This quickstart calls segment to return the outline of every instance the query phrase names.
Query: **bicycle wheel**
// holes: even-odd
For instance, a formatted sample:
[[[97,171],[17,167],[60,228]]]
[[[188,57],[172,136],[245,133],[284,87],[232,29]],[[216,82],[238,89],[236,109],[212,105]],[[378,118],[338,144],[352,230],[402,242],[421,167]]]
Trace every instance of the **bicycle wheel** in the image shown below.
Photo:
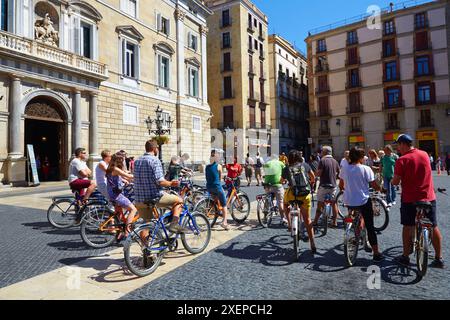
[[[385,230],[387,227],[389,223],[389,219],[388,210],[381,199],[379,198],[371,198],[374,216],[374,228],[376,232],[380,232]]]
[[[360,238],[357,234],[357,224],[355,220],[351,223],[347,223],[345,227],[344,246],[344,255],[347,266],[353,266],[356,260],[359,248]]]
[[[203,252],[209,244],[211,236],[211,228],[208,220],[203,214],[199,213],[193,213],[192,217],[186,216],[182,224],[182,226],[191,230],[192,234],[181,234],[181,240],[185,248],[189,253],[196,254]]]
[[[249,199],[247,195],[243,193],[238,193],[236,197],[237,198],[234,198],[231,204],[231,215],[234,220],[238,223],[243,223],[248,217],[250,213],[250,203]]]
[[[94,200],[96,201],[91,201],[80,209],[80,219],[79,224],[75,224],[75,226],[81,226],[81,223],[91,215],[95,215],[98,211],[107,208],[108,203],[106,201],[98,200]]]
[[[299,261],[299,251],[300,231],[300,219],[298,215],[299,213],[296,214],[291,216],[292,226],[291,224],[292,230],[293,244],[295,261]]]
[[[336,196],[336,201],[338,208],[338,216],[343,220],[344,220],[347,212],[347,209],[344,203],[343,196],[344,192],[343,191],[339,191],[339,192]]]
[[[264,199],[258,201],[257,206],[257,214],[258,220],[261,226],[265,228],[269,228],[272,218],[272,212],[270,204],[270,198],[266,197],[262,198]]]
[[[328,220],[330,212],[327,211],[331,211],[331,206],[327,206],[329,207],[325,207],[322,213],[318,223],[318,231],[320,231],[321,235],[321,236],[325,236],[327,234],[328,226]]]
[[[429,246],[429,229],[425,228],[421,230],[419,228],[418,241],[418,246],[416,250],[416,261],[418,270],[418,274],[420,278],[424,277],[427,271],[428,262]]]
[[[82,240],[89,246],[93,248],[105,248],[111,245],[116,239],[117,231],[113,231],[120,223],[115,216],[110,223],[114,225],[111,230],[107,230],[101,231],[100,228],[103,223],[110,219],[111,215],[114,215],[114,212],[106,208],[103,208],[91,213],[89,216],[86,216],[81,225],[80,231]]]
[[[79,212],[79,206],[75,203],[74,199],[67,198],[63,199],[60,199],[53,202],[50,206],[47,211],[47,218],[50,224],[55,227],[59,229],[63,229],[72,227],[76,224]]]
[[[206,197],[202,199],[201,199],[194,208],[193,212],[198,212],[206,216],[210,224],[211,228],[216,224],[218,216],[217,213],[216,207],[214,201],[210,197]]]
[[[138,277],[143,277],[152,274],[159,266],[167,250],[167,242],[161,229],[156,230],[156,222],[140,226],[131,232],[129,236],[124,243],[124,254],[125,262],[129,270]],[[144,241],[141,237],[141,233],[146,231],[149,234]]]

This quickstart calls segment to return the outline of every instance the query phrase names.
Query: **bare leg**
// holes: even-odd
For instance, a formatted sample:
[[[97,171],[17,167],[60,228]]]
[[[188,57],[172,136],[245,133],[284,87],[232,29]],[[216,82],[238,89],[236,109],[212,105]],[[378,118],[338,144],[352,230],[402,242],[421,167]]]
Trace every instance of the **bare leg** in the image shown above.
[[[438,259],[442,259],[442,240],[443,238],[439,228],[437,227],[436,226],[433,230],[432,243],[433,246],[435,251],[435,258]]]
[[[96,188],[96,183],[93,181],[91,181],[91,183],[89,187],[88,187],[83,199],[85,202],[88,199],[95,190]]]
[[[412,253],[411,251],[413,244],[413,239],[412,239],[414,234],[415,228],[414,226],[403,226],[402,239],[403,237],[403,255],[406,257],[410,257],[408,256]]]
[[[310,215],[310,210],[309,208],[307,209],[303,207],[300,210],[306,227],[310,242],[310,245],[312,250],[316,248],[314,238],[314,231],[313,226],[311,222]]]
[[[315,225],[318,224],[319,219],[323,211],[324,207],[324,203],[322,202],[318,202],[317,206],[316,213],[313,224]]]

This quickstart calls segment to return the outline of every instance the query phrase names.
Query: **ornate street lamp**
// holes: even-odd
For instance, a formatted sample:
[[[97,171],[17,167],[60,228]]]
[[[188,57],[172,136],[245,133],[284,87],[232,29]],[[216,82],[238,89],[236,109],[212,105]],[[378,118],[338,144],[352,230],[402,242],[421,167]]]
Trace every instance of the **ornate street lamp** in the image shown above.
[[[163,165],[162,158],[162,145],[165,143],[161,137],[166,135],[170,135],[173,122],[170,115],[168,118],[163,117],[163,111],[158,104],[157,110],[155,111],[156,115],[156,119],[151,119],[149,115],[145,121],[150,135],[155,134],[157,137],[156,142],[157,140],[159,151],[159,159]],[[153,129],[153,124],[156,124],[156,129]]]

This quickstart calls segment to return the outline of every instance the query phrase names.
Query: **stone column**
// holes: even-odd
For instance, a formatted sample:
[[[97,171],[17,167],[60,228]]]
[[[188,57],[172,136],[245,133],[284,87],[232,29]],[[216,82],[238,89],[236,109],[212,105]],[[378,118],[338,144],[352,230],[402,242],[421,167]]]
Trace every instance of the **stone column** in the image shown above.
[[[186,13],[181,10],[178,7],[175,11],[176,24],[177,34],[177,48],[176,52],[177,56],[177,87],[178,95],[177,93],[176,116],[177,154],[181,156],[182,149],[181,148],[181,139],[182,141],[181,132],[181,100],[185,95],[185,42],[185,33],[184,20]]]
[[[8,147],[8,156],[5,163],[6,163],[5,177],[6,183],[10,183],[14,186],[23,186],[27,185],[26,172],[26,160],[24,157],[22,145],[23,135],[21,131],[21,124],[22,112],[20,102],[21,104],[21,79],[13,74],[10,82],[9,103],[8,132],[9,136]]]
[[[81,122],[81,91],[77,90],[73,92],[72,101],[72,116],[73,120],[72,125],[72,153],[74,152],[76,148],[81,147],[81,129],[82,131]]]
[[[15,157],[15,158],[23,156],[23,150],[21,150],[21,139],[22,137],[20,128],[21,124],[21,110],[20,106],[21,98],[21,79],[15,76],[12,76],[10,84],[9,107],[9,151],[8,156]]]
[[[201,52],[202,56],[201,61],[202,86],[202,96],[203,104],[207,104],[208,103],[207,80],[207,37],[208,29],[207,27],[202,25],[200,28],[201,38]]]
[[[186,13],[179,9],[176,9],[175,13],[177,34],[177,51],[177,84],[178,96],[182,98],[185,94],[185,37],[185,33],[184,20]]]
[[[93,174],[93,178],[95,178],[95,168],[98,164],[101,159],[99,155],[98,148],[98,114],[97,105],[98,93],[94,92],[90,93],[89,114],[89,123],[90,121],[89,130],[89,150],[90,154],[88,164],[91,169]]]

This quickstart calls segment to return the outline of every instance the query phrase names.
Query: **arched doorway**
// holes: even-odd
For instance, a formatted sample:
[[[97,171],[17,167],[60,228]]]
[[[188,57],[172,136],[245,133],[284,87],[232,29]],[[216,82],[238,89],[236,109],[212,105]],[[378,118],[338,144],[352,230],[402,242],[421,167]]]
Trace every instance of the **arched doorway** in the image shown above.
[[[25,109],[25,149],[29,143],[33,145],[36,158],[40,160],[39,177],[41,181],[58,181],[66,178],[67,154],[66,149],[66,121],[63,110],[59,103],[47,97],[36,97],[29,101]]]

